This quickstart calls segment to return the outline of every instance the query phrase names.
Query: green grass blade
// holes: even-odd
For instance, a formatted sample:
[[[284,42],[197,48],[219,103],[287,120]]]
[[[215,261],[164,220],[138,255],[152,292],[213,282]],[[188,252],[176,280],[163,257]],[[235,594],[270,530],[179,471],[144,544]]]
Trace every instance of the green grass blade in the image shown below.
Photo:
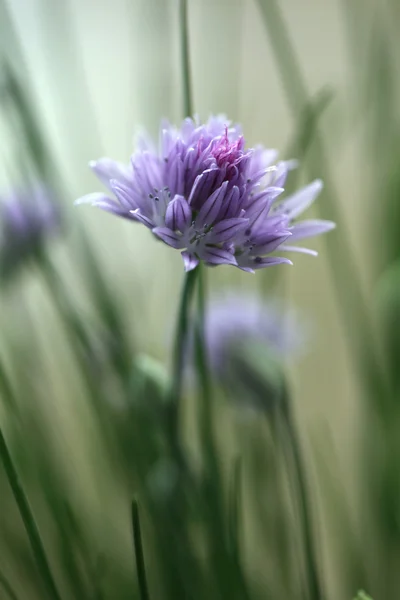
[[[5,576],[0,572],[0,585],[3,589],[7,595],[10,600],[18,600],[17,594],[16,594],[11,585]]]
[[[27,497],[25,493],[8,449],[3,433],[0,428],[0,456],[11,488],[27,533],[38,569],[41,574],[49,595],[53,600],[62,600],[60,596],[47,559],[43,543],[40,536],[39,530],[30,507]]]
[[[144,557],[142,539],[140,523],[138,503],[135,499],[132,503],[131,510],[133,537],[135,553],[135,558],[140,594],[141,600],[148,600],[150,599],[147,580]]]
[[[85,274],[85,278],[89,283],[91,294],[93,304],[97,310],[102,321],[110,332],[112,332],[112,338],[115,343],[116,351],[111,356],[112,361],[115,368],[119,373],[122,379],[126,380],[131,371],[132,363],[132,355],[129,344],[129,339],[122,311],[115,294],[111,290],[109,285],[96,257],[95,252],[89,241],[88,237],[83,232],[79,239],[82,246],[81,253],[84,259]]]
[[[294,158],[303,163],[312,147],[318,128],[322,116],[331,102],[333,97],[333,90],[324,87],[320,92],[315,95],[305,106],[301,112],[297,122],[293,139],[290,143],[285,155],[288,159]],[[298,183],[301,173],[301,169],[292,171],[285,185],[285,191],[288,195],[292,193],[298,188]]]
[[[307,580],[309,589],[310,599],[315,600],[323,600],[326,596],[320,574],[316,538],[314,529],[313,508],[309,493],[309,486],[307,480],[306,467],[301,446],[296,427],[291,413],[290,398],[286,386],[284,386],[282,407],[278,414],[282,421],[283,426],[282,437],[283,448],[287,450],[287,459],[289,471],[293,473],[297,495],[302,536],[304,547],[304,555],[307,572]]]

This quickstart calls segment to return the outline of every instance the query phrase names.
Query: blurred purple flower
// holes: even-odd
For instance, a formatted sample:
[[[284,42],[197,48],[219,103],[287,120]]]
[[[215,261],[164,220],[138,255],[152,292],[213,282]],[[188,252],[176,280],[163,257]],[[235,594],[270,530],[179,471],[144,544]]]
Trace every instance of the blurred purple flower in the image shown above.
[[[310,336],[308,326],[296,311],[283,308],[277,300],[262,301],[259,297],[231,292],[210,301],[206,315],[205,335],[209,366],[215,377],[227,392],[230,400],[239,408],[246,411],[249,416],[257,416],[260,412],[269,412],[280,403],[285,401],[284,388],[284,374],[283,363],[305,351]]]
[[[322,181],[316,180],[293,195],[277,203],[277,198],[284,192],[283,188],[289,169],[294,167],[293,161],[273,163],[277,155],[276,151],[260,147],[246,150],[244,139],[238,126],[233,126],[222,116],[210,118],[205,125],[187,117],[178,130],[165,121],[161,126],[159,150],[145,137],[140,138],[137,150],[128,166],[104,158],[89,164],[95,173],[115,197],[114,199],[103,193],[92,193],[80,199],[76,203],[89,203],[119,216],[141,222],[166,244],[181,251],[186,271],[193,269],[202,261],[209,265],[230,264],[249,272],[279,263],[292,263],[286,258],[269,256],[274,250],[303,252],[315,255],[314,251],[299,247],[284,245],[289,238],[293,242],[324,233],[334,228],[334,222],[320,220],[294,221],[302,212],[310,206],[322,188]]]
[[[232,292],[210,301],[206,315],[205,330],[205,336],[210,367],[218,374],[222,376],[231,372],[232,361],[233,357],[245,356],[252,345],[258,348],[265,348],[269,355],[280,361],[300,353],[307,340],[307,327],[294,310],[283,309],[277,301],[270,300],[266,302],[255,296],[237,294],[237,292]]]
[[[45,239],[60,230],[61,220],[59,210],[49,189],[40,184],[21,190],[16,189],[0,197],[0,263],[2,274],[9,274],[26,259],[41,252]]]

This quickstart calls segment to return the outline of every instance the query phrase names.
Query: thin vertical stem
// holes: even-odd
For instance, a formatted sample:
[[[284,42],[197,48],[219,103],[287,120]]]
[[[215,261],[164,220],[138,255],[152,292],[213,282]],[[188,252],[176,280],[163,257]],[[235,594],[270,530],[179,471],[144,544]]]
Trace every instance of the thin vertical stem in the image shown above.
[[[311,502],[309,498],[308,487],[306,477],[306,470],[300,442],[298,438],[297,431],[292,418],[288,392],[284,383],[282,403],[283,405],[279,413],[282,418],[286,433],[289,452],[289,462],[288,467],[292,466],[294,473],[296,485],[296,489],[299,497],[300,517],[302,534],[304,545],[305,557],[308,580],[309,590],[311,600],[323,600],[325,597],[320,579],[314,535]]]
[[[308,570],[308,579],[310,587],[311,598],[314,600],[320,600],[324,597],[320,581],[317,563],[312,523],[310,511],[304,464],[300,446],[296,431],[290,418],[287,423],[289,437],[291,442],[293,458],[294,468],[298,484],[298,488],[300,499],[300,506],[305,548],[305,552]]]
[[[184,365],[184,359],[187,348],[190,308],[196,281],[199,271],[198,267],[193,270],[186,273],[181,298],[177,323],[174,353],[173,364],[173,375],[168,408],[169,412],[169,420],[170,432],[172,439],[176,441],[178,439],[179,423],[180,401],[181,401]]]
[[[203,265],[199,265],[198,297],[197,310],[195,325],[195,356],[196,368],[200,393],[200,413],[199,418],[200,434],[208,476],[214,488],[213,498],[215,499],[215,504],[214,508],[218,516],[218,520],[222,518],[218,486],[220,481],[219,467],[213,432],[212,387],[206,350],[205,329],[205,286],[203,269]]]
[[[183,80],[183,109],[184,117],[188,117],[193,116],[193,106],[192,89],[190,65],[189,33],[187,0],[180,0],[180,29],[181,51],[182,76]]]
[[[217,449],[214,438],[213,409],[213,389],[207,357],[205,333],[206,303],[206,294],[204,276],[204,266],[200,264],[199,271],[197,311],[195,325],[195,350],[196,368],[200,393],[200,413],[199,418],[200,436],[205,465],[204,485],[205,503],[209,533],[210,549],[213,560],[218,561],[217,583],[222,597],[235,597],[238,593],[244,600],[248,598],[247,589],[242,574],[229,550],[229,542],[225,525],[222,486],[222,478]]]
[[[198,268],[199,269],[198,288],[198,301],[196,325],[196,338],[197,354],[199,371],[201,371],[201,379],[204,396],[211,397],[211,385],[205,347],[206,344],[204,326],[205,328],[206,308],[206,302],[205,298],[206,294],[204,268],[201,263]]]
[[[94,407],[98,406],[98,399],[102,392],[102,387],[97,385],[95,379],[90,374],[83,359],[83,349],[90,355],[91,348],[85,328],[82,322],[79,318],[62,286],[61,280],[49,259],[44,256],[39,265],[40,271],[48,290],[63,326],[64,327],[73,351],[76,357],[76,363],[80,371],[83,381],[86,386]]]
[[[57,588],[46,555],[43,543],[26,495],[23,488],[14,465],[1,429],[0,430],[0,458],[2,462],[12,491],[27,533],[38,569],[42,576],[50,597],[54,600],[62,600]]]
[[[231,485],[230,492],[229,521],[229,539],[231,551],[235,562],[239,567],[241,562],[240,549],[240,523],[241,501],[241,492],[242,476],[241,461],[240,457],[236,457],[233,464]]]
[[[146,574],[144,557],[142,540],[138,504],[135,500],[132,503],[131,511],[133,535],[135,554],[136,567],[137,571],[141,600],[149,600],[150,598],[149,594]]]
[[[198,378],[201,394],[201,407],[200,424],[202,441],[208,462],[208,466],[212,471],[214,477],[218,477],[218,466],[216,458],[216,451],[213,438],[212,407],[212,388],[207,358],[205,334],[205,286],[203,269],[203,265],[199,265],[198,298],[198,303],[195,328],[195,353]]]

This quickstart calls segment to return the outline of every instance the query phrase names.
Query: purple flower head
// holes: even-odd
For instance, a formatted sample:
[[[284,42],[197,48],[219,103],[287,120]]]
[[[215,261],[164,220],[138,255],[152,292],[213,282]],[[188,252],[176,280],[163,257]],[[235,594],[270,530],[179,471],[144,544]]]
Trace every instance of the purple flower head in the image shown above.
[[[186,118],[178,130],[166,122],[161,125],[158,151],[146,138],[141,138],[128,166],[104,158],[89,164],[114,197],[101,193],[92,193],[80,199],[76,203],[86,202],[122,217],[140,222],[152,230],[153,234],[170,246],[181,250],[186,272],[193,269],[202,261],[208,265],[230,264],[249,272],[279,263],[291,263],[289,259],[270,255],[273,251],[298,251],[316,255],[312,250],[285,244],[324,233],[335,227],[333,222],[320,220],[296,221],[297,217],[312,203],[322,188],[322,182],[318,179],[283,201],[276,200],[283,194],[285,179],[294,161],[273,163],[277,152],[262,148],[246,149],[244,139],[238,126],[231,126],[224,116],[210,118],[206,124],[200,124],[197,119]]]
[[[283,400],[283,362],[302,353],[307,345],[308,337],[308,327],[295,311],[284,309],[275,301],[264,302],[255,296],[239,295],[235,292],[214,299],[209,304],[206,316],[205,336],[209,365],[215,377],[227,391],[231,400],[240,408],[247,409],[249,415],[271,410],[279,402]]]
[[[42,185],[37,185],[22,190],[16,189],[3,196],[0,196],[0,268],[3,275],[7,275],[28,258],[39,253],[46,238],[60,229],[61,221],[59,210],[54,201],[53,195],[49,189]]]
[[[268,349],[269,354],[281,361],[300,352],[307,338],[307,328],[300,321],[296,312],[292,310],[284,309],[275,301],[262,302],[258,297],[250,295],[239,295],[235,292],[231,292],[213,299],[209,304],[206,316],[205,335],[208,353],[209,364],[216,373],[223,376],[229,372],[233,356],[245,355],[252,344]]]

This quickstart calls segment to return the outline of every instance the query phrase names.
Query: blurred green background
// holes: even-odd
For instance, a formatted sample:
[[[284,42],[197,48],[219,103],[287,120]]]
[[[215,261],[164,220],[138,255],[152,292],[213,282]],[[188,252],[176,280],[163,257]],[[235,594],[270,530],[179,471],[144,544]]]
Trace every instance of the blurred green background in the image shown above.
[[[283,158],[300,157],[300,181],[322,176],[327,186],[310,213],[340,221],[331,239],[316,239],[317,259],[296,255],[293,267],[279,266],[253,276],[228,268],[207,271],[209,295],[224,287],[279,297],[299,308],[311,323],[311,344],[302,358],[289,368],[294,411],[308,467],[319,537],[318,551],[328,598],[346,599],[364,586],[378,600],[399,598],[400,509],[397,385],[393,374],[390,401],[371,382],[370,360],[381,362],[395,374],[398,362],[398,275],[400,179],[399,93],[399,7],[396,0],[188,0],[190,51],[195,112],[203,119],[220,111],[242,124],[248,147],[259,143],[279,149]],[[75,199],[98,188],[87,163],[104,155],[126,162],[132,151],[134,130],[144,127],[156,136],[161,116],[177,123],[183,116],[178,2],[159,0],[1,0],[0,9],[2,65],[10,65],[29,105],[52,162],[47,174],[58,187],[65,217],[63,237],[47,246],[49,257],[76,315],[101,339],[103,318],[87,252],[89,246],[116,307],[129,351],[144,353],[170,366],[170,349],[183,274],[180,255],[154,240],[146,229],[95,210],[73,207]],[[120,586],[129,590],[134,577],[128,501],[137,488],[127,480],[126,468],[104,442],[120,425],[95,415],[69,335],[71,320],[63,323],[63,309],[52,295],[42,271],[33,266],[1,290],[1,355],[18,397],[19,411],[10,411],[3,397],[0,414],[49,547],[54,547],[61,534],[50,520],[42,477],[60,477],[59,489],[67,489],[92,550],[76,560],[86,579],[100,581],[110,554]],[[273,546],[266,550],[260,525],[250,497],[256,474],[244,473],[244,548],[246,568],[256,598],[286,598],[284,585],[271,583],[281,564]],[[5,479],[1,477],[1,570],[14,582],[20,598],[42,598],[34,576],[18,553],[26,543]],[[234,455],[247,456],[266,434],[261,423],[244,422],[226,402],[216,402],[215,423],[225,472]],[[6,188],[13,184],[29,139],[23,125],[16,131],[9,110],[19,111],[3,75],[2,88],[0,184]],[[120,421],[118,382],[106,380],[102,391]],[[101,597],[71,590],[63,597],[131,598],[134,593],[107,589]],[[186,410],[188,441],[194,426],[190,398]],[[156,572],[156,553],[149,553],[148,570]],[[63,578],[55,553],[49,550],[56,574]],[[144,526],[150,539],[151,525],[144,515]],[[49,440],[41,447],[43,429]],[[66,535],[74,537],[71,521]],[[54,508],[58,498],[48,499]]]

